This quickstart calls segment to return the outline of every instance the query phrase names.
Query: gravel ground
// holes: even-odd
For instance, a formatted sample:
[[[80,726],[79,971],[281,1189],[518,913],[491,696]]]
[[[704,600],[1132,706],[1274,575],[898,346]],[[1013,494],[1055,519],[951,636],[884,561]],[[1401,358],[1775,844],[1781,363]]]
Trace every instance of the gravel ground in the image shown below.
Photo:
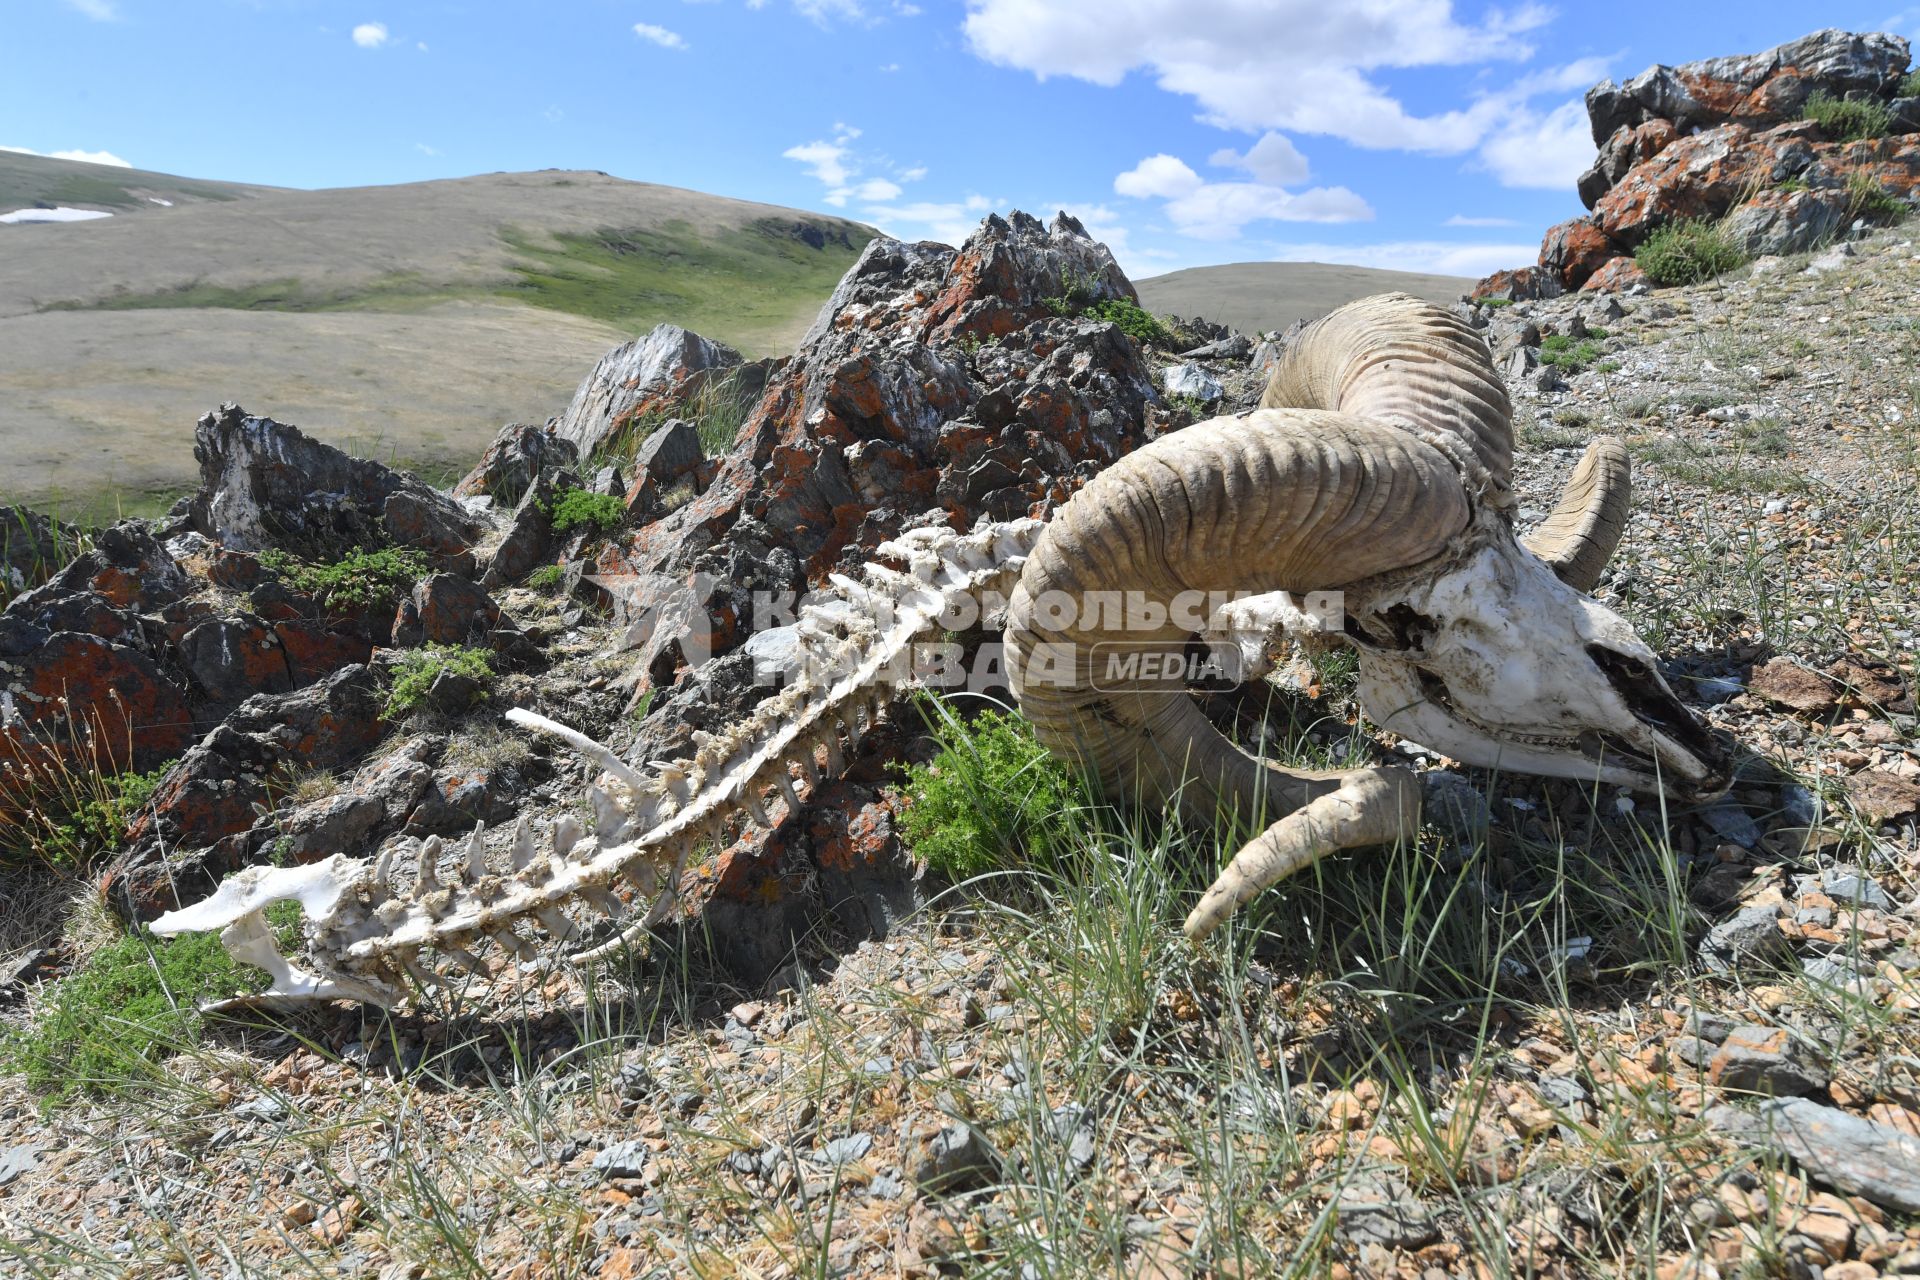
[[[1707,285],[1619,301],[1580,297],[1481,312],[1517,391],[1523,521],[1545,512],[1590,434],[1624,434],[1637,457],[1637,512],[1603,594],[1643,629],[1679,687],[1743,748],[1729,800],[1690,812],[1564,783],[1492,778],[1427,758],[1430,830],[1418,849],[1337,859],[1273,898],[1239,942],[1196,953],[1174,933],[1197,870],[1152,832],[1102,849],[1074,874],[1007,898],[952,893],[891,938],[849,949],[825,937],[763,989],[740,990],[679,949],[589,975],[532,961],[446,1011],[381,1020],[349,1010],[210,1038],[137,1095],[43,1111],[15,1082],[0,1083],[0,1231],[29,1273],[50,1275],[731,1276],[1639,1275],[1667,1280],[1757,1274],[1854,1279],[1920,1272],[1920,979],[1916,607],[1920,250],[1896,228],[1832,258],[1786,260]],[[1299,750],[1326,760],[1406,751],[1359,726],[1334,672],[1301,670]],[[587,703],[607,681],[595,632],[581,632],[551,679]],[[1578,317],[1595,336],[1585,372],[1540,375],[1537,359]],[[1256,382],[1222,365],[1230,404]],[[1791,1116],[1791,1135],[1761,1133],[1766,1116]]]

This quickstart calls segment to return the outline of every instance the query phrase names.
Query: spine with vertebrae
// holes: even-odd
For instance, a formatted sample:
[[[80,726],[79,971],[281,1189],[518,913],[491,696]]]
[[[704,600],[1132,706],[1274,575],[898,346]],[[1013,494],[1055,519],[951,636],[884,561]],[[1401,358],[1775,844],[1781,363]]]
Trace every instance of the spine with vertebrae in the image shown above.
[[[206,900],[160,917],[152,927],[162,935],[221,929],[222,943],[235,958],[269,972],[269,989],[231,1004],[348,998],[392,1007],[414,990],[444,981],[449,966],[488,975],[487,939],[514,960],[539,954],[526,929],[569,943],[585,932],[568,909],[582,906],[614,919],[639,914],[611,940],[572,954],[582,961],[622,948],[672,912],[682,872],[694,850],[720,845],[737,818],[771,829],[778,804],[790,815],[826,780],[839,777],[859,741],[914,674],[914,646],[942,633],[943,621],[1007,598],[1040,532],[1040,521],[989,523],[965,535],[945,529],[915,530],[885,544],[858,577],[833,574],[825,598],[809,601],[796,618],[800,650],[792,682],[723,734],[696,734],[693,758],[636,767],[599,742],[547,718],[517,708],[506,715],[518,725],[559,738],[601,772],[588,789],[592,828],[569,816],[550,824],[516,823],[507,868],[489,867],[485,830],[477,829],[443,866],[447,848],[437,837],[418,846],[418,870],[409,889],[394,884],[393,845],[374,862],[338,854],[304,867],[251,867],[232,875]],[[307,921],[302,965],[281,956],[262,912],[283,899],[299,902]],[[631,907],[617,890],[631,886]]]

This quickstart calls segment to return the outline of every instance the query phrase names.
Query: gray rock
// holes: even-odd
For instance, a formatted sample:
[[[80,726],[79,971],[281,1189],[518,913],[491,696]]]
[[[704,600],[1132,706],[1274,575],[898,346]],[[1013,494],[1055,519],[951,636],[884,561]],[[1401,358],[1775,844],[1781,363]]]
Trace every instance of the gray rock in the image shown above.
[[[380,798],[343,792],[300,807],[286,824],[287,852],[291,860],[303,863],[339,853],[354,854],[360,851],[361,842],[387,817],[387,806]]]
[[[1447,770],[1428,770],[1419,775],[1424,791],[1423,814],[1456,840],[1471,841],[1484,837],[1493,819],[1492,809],[1482,790],[1463,775]]]
[[[813,1158],[818,1163],[834,1166],[846,1165],[864,1158],[872,1149],[875,1140],[870,1133],[855,1133],[830,1140],[816,1151]]]
[[[1889,896],[1876,880],[1855,867],[1843,864],[1821,870],[1816,874],[1797,877],[1795,895],[1823,894],[1838,903],[1886,911],[1892,909],[1894,904]]]
[[[1724,233],[1749,256],[1780,255],[1801,252],[1822,243],[1839,230],[1846,216],[1845,192],[1834,190],[1802,190],[1784,193],[1770,192],[1735,209],[1721,223]]]
[[[0,1187],[5,1187],[38,1167],[37,1156],[43,1148],[40,1144],[20,1144],[0,1150]]]
[[[233,1107],[231,1114],[237,1118],[255,1119],[267,1122],[277,1122],[288,1116],[288,1107],[278,1099],[268,1095],[263,1095]]]
[[[494,440],[473,470],[454,487],[453,494],[460,499],[486,497],[505,508],[515,506],[542,471],[574,466],[578,461],[578,451],[570,441],[561,439],[546,428],[521,424],[508,424]]]
[[[1709,1079],[1725,1089],[1779,1096],[1803,1095],[1826,1087],[1831,1074],[1804,1043],[1786,1029],[1745,1026],[1735,1028],[1712,1056],[1709,1066]]]
[[[1245,336],[1235,332],[1226,337],[1215,340],[1181,353],[1180,358],[1184,360],[1238,360],[1246,358],[1252,349],[1252,342]]]
[[[948,1126],[926,1141],[909,1164],[908,1176],[921,1191],[930,1194],[943,1194],[990,1181],[1000,1172],[999,1158],[985,1138],[969,1124],[958,1123]]]
[[[1269,377],[1273,369],[1282,358],[1285,348],[1280,342],[1270,339],[1261,342],[1253,351],[1249,361],[1249,367],[1263,378]]]
[[[1817,275],[1846,268],[1848,259],[1857,256],[1851,244],[1843,241],[1832,246],[1811,260],[1803,273]]]
[[[1750,849],[1760,844],[1762,833],[1757,823],[1745,811],[1736,805],[1721,802],[1703,810],[1700,815],[1717,835],[1723,839]]]
[[[592,1168],[608,1179],[635,1179],[644,1176],[652,1155],[644,1141],[635,1139],[616,1143],[600,1151],[592,1160]]]
[[[1094,1138],[1094,1117],[1086,1107],[1076,1103],[1067,1103],[1053,1109],[1049,1117],[1049,1125],[1056,1141],[1062,1144],[1068,1165],[1076,1172],[1083,1172],[1091,1165],[1097,1153]]]
[[[1779,928],[1777,911],[1771,906],[1757,906],[1744,909],[1712,928],[1701,943],[1700,954],[1709,969],[1718,973],[1726,973],[1738,968],[1778,965],[1792,958],[1792,946]]]
[[[1791,1158],[1815,1178],[1843,1193],[1860,1195],[1883,1208],[1909,1214],[1920,1213],[1920,1138],[1801,1097],[1765,1101],[1751,1112],[1728,1104],[1714,1107],[1701,1117],[1709,1128],[1759,1145]]]
[[[1341,1190],[1335,1205],[1337,1235],[1354,1246],[1376,1245],[1388,1249],[1417,1249],[1433,1242],[1440,1235],[1431,1210],[1401,1182],[1367,1180],[1348,1185]]]
[[[1220,400],[1225,394],[1222,384],[1198,364],[1186,363],[1170,367],[1163,372],[1163,387],[1168,396],[1190,396],[1203,402],[1210,403]]]
[[[635,475],[642,470],[663,488],[668,488],[698,468],[705,458],[697,430],[691,422],[676,417],[655,430],[639,445],[634,462]]]
[[[675,325],[661,324],[649,333],[606,353],[582,383],[555,427],[556,435],[573,445],[584,459],[630,421],[650,401],[671,397],[696,375],[737,366],[743,361],[738,352]]]
[[[1671,1044],[1668,1051],[1674,1058],[1696,1069],[1706,1069],[1711,1061],[1716,1051],[1716,1047],[1713,1043],[1697,1036],[1683,1035],[1674,1040]]]

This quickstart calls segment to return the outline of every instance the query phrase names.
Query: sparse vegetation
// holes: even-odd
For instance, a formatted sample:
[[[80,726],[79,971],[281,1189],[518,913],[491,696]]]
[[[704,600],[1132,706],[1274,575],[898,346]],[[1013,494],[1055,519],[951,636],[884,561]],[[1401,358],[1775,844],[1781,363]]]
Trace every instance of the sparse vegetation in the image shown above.
[[[392,605],[428,572],[429,565],[425,554],[412,548],[386,548],[356,551],[331,564],[313,564],[273,548],[259,553],[261,563],[284,579],[294,589],[311,595],[327,607],[343,611]]]
[[[1816,123],[1829,136],[1840,141],[1852,141],[1881,136],[1887,133],[1891,125],[1891,117],[1886,105],[1871,100],[1840,99],[1823,92],[1814,92],[1803,106],[1802,118]]]
[[[526,582],[530,588],[541,591],[553,591],[558,589],[564,581],[565,569],[563,565],[551,564],[534,569],[528,576]]]
[[[1871,174],[1863,170],[1857,170],[1849,176],[1847,187],[1847,219],[1863,218],[1869,222],[1885,225],[1902,221],[1911,211],[1911,206],[1904,200],[1885,189]]]
[[[1715,222],[1685,220],[1665,225],[1655,231],[1635,252],[1635,261],[1654,283],[1662,285],[1696,284],[1743,265],[1746,257]]]
[[[29,1029],[11,1033],[0,1047],[0,1060],[52,1104],[88,1094],[116,1094],[165,1074],[157,1059],[192,1045],[202,1021],[196,1007],[202,1000],[259,990],[266,984],[260,971],[234,964],[212,932],[159,940],[143,927],[105,945],[62,980]],[[294,944],[298,904],[277,903],[266,913],[287,946]]]
[[[1915,69],[1907,74],[1898,89],[1896,96],[1901,97],[1920,97],[1920,69]]]
[[[625,519],[626,512],[624,500],[619,495],[595,493],[573,487],[559,492],[546,508],[554,533],[564,534],[583,528],[603,533],[618,528]]]
[[[44,766],[27,772],[10,763],[0,773],[0,815],[18,809],[0,821],[0,864],[37,864],[63,872],[82,871],[121,846],[130,825],[157,788],[166,768],[145,773],[115,772],[104,752],[92,763],[78,763],[61,754],[46,753]]]
[[[464,677],[474,682],[476,687],[473,699],[476,703],[486,697],[495,676],[491,655],[487,650],[463,646],[435,646],[404,652],[394,666],[386,709],[389,719],[410,713],[424,704],[435,683],[444,675]]]
[[[1557,367],[1569,375],[1582,372],[1599,359],[1603,349],[1601,342],[1605,337],[1604,331],[1593,330],[1588,338],[1576,340],[1565,334],[1549,335],[1542,340],[1540,359],[1542,364]]]
[[[1093,318],[1113,324],[1142,345],[1170,348],[1176,345],[1175,335],[1165,322],[1131,301],[1121,298],[1096,298],[1096,281],[1069,269],[1063,282],[1063,294],[1042,300],[1044,305],[1054,314],[1065,317]]]

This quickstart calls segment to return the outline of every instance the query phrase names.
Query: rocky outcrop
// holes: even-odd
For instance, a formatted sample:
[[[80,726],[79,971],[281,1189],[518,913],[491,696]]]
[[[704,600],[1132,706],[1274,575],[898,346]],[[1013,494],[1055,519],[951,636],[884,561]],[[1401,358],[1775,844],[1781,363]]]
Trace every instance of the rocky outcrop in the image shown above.
[[[742,365],[740,353],[673,324],[661,324],[645,335],[608,352],[584,380],[554,428],[556,437],[572,446],[582,460],[622,434],[637,420],[664,406],[677,406],[711,375]]]
[[[0,603],[18,593],[38,585],[64,564],[77,548],[79,535],[77,530],[43,514],[21,507],[0,506]]]
[[[427,551],[442,568],[471,567],[470,551],[485,527],[457,501],[405,473],[346,454],[273,419],[249,415],[231,403],[199,420],[193,450],[201,469],[202,487],[188,505],[188,527],[227,548],[241,550],[280,549],[313,561],[334,562],[353,551],[393,544]]]
[[[488,497],[497,505],[510,507],[516,505],[541,472],[575,466],[579,460],[579,451],[573,443],[557,434],[552,423],[544,427],[510,424],[503,428],[476,465],[452,490],[457,498]]]
[[[1863,189],[1920,204],[1920,120],[1896,96],[1910,62],[1908,42],[1898,36],[1826,30],[1761,53],[1651,68],[1621,86],[1606,80],[1588,92],[1587,105],[1598,155],[1576,186],[1591,215],[1559,224],[1545,235],[1538,262],[1539,283],[1502,271],[1478,283],[1475,298],[1547,297],[1550,289],[1616,289],[1645,278],[1618,265],[1662,226],[1685,220],[1725,220],[1726,233],[1747,255],[1794,253],[1840,235],[1857,214]],[[1853,140],[1832,136],[1801,114],[1815,95],[1876,104],[1889,112],[1887,135]]]

